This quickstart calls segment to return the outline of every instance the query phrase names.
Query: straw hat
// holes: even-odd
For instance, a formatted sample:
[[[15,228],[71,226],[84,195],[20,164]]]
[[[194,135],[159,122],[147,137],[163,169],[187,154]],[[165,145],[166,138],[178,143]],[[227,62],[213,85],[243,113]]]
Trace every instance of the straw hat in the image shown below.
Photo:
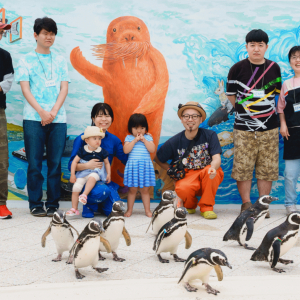
[[[96,126],[87,126],[87,127],[84,132],[84,135],[81,136],[82,140],[86,140],[84,139],[95,136],[101,136],[99,137],[104,138],[105,134],[102,130],[102,129]]]
[[[178,115],[180,119],[182,116],[183,111],[186,109],[194,109],[198,111],[201,114],[202,118],[202,122],[204,122],[206,118],[206,113],[202,106],[197,102],[195,101],[190,101],[185,104],[179,104],[178,107]]]

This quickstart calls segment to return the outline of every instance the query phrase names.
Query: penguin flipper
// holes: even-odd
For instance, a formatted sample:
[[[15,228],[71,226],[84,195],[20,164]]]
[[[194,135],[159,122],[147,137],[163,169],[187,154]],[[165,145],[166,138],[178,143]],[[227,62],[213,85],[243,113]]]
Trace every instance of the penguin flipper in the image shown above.
[[[281,241],[280,240],[276,240],[273,244],[272,246],[273,248],[274,254],[273,261],[271,267],[272,268],[274,268],[278,262],[280,254]]]
[[[192,243],[192,237],[188,231],[186,231],[185,238],[185,248],[188,249],[191,247]]]
[[[79,236],[79,233],[66,219],[65,222],[66,223],[76,232],[77,236]]]
[[[160,244],[164,237],[165,233],[167,233],[167,230],[165,229],[163,229],[163,231],[158,233],[158,234],[155,240],[153,248],[154,251],[157,251],[160,245]]]
[[[254,220],[252,217],[250,218],[246,221],[247,228],[247,232],[246,241],[249,241],[251,238],[253,234],[254,230]]]
[[[109,242],[109,241],[101,236],[100,237],[100,243],[101,241],[104,246],[107,252],[107,253],[111,253],[112,252],[110,243]]]
[[[157,211],[154,211],[152,215],[152,217],[148,227],[146,231],[146,233],[147,233],[151,225],[151,223],[152,225],[157,215]]]
[[[192,266],[195,262],[195,258],[193,256],[185,265],[185,267],[181,276],[178,282],[178,284],[179,284],[187,272]]]
[[[48,228],[45,233],[44,233],[42,237],[41,242],[42,247],[45,247],[46,243],[46,237],[50,234],[51,230],[51,223]]]
[[[218,278],[218,281],[222,281],[223,279],[223,273],[222,269],[220,265],[215,265],[214,268]]]
[[[122,233],[126,242],[126,245],[129,246],[131,245],[131,238],[128,232],[125,227],[124,225]]]

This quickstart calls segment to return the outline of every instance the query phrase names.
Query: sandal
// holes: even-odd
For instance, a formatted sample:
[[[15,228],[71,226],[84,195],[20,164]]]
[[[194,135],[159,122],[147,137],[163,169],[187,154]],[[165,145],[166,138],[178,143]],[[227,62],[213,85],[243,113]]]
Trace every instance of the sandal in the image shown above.
[[[80,202],[84,205],[86,205],[87,201],[87,196],[85,194],[81,194],[79,197],[79,202]]]
[[[75,216],[79,215],[79,210],[77,210],[73,208],[70,209],[70,210],[66,212],[66,215],[69,216]]]

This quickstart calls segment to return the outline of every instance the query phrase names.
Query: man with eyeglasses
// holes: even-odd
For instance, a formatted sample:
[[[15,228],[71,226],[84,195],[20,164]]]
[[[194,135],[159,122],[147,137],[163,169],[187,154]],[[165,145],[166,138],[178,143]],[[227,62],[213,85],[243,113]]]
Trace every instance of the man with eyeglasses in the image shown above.
[[[14,71],[10,54],[4,49],[0,48],[0,219],[11,219],[12,213],[8,209],[6,205],[8,194],[8,151],[7,128],[7,124],[5,112],[6,106],[6,94],[11,88],[14,76]],[[11,27],[11,25],[0,22],[0,40],[1,40],[5,30],[9,30]]]
[[[181,199],[188,212],[192,214],[196,212],[197,203],[200,208],[201,215],[206,219],[216,219],[217,217],[213,210],[215,202],[215,196],[219,186],[223,179],[224,174],[221,168],[221,155],[222,150],[217,135],[214,131],[201,128],[198,127],[206,118],[206,112],[198,102],[190,101],[183,105],[181,103],[178,108],[178,116],[186,130],[177,134],[164,143],[156,153],[155,162],[161,167],[167,171],[170,167],[169,160],[171,160],[171,165],[178,160],[182,160],[185,172],[185,177],[175,182],[175,190],[177,194]],[[193,139],[195,139],[194,144],[188,156],[182,159],[186,150]],[[199,203],[196,196],[201,196]]]

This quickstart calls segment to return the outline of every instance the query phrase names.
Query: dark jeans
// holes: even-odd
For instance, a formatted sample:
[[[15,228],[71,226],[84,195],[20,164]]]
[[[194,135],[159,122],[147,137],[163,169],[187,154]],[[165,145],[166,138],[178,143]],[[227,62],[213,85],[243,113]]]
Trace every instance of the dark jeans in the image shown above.
[[[32,209],[38,207],[43,207],[43,203],[41,201],[43,194],[42,187],[44,178],[41,172],[42,170],[42,164],[44,149],[44,145],[46,145],[47,161],[48,172],[47,175],[47,197],[46,208],[52,207],[57,208],[59,207],[61,172],[61,160],[64,150],[66,141],[67,123],[52,123],[45,126],[42,126],[40,121],[36,121],[24,120],[23,122],[24,138],[25,150],[28,163],[27,180],[27,186],[29,201],[29,208]]]
[[[6,203],[8,195],[8,149],[7,130],[7,125],[5,111],[3,108],[0,108],[0,205],[6,205]]]

